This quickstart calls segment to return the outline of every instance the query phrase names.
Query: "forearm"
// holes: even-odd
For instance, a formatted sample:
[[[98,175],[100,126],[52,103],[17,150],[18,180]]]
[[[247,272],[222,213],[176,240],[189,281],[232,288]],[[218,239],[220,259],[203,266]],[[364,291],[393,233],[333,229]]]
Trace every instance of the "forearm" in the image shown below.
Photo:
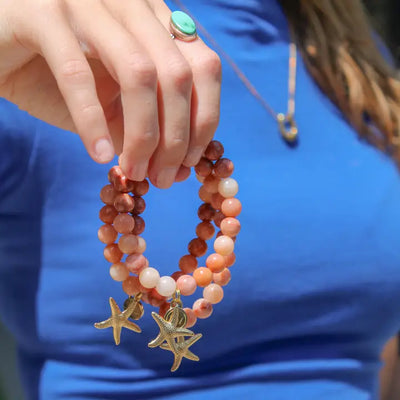
[[[398,400],[400,397],[400,367],[399,344],[399,337],[397,336],[391,339],[386,345],[383,351],[382,356],[382,360],[384,365],[381,371],[380,377],[381,395],[381,400]]]

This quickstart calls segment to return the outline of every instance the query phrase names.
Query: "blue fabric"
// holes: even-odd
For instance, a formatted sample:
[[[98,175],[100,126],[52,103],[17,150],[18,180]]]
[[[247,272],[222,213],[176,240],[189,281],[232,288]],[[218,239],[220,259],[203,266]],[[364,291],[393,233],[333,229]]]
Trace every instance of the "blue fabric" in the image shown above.
[[[288,147],[279,137],[275,121],[248,92],[229,67],[224,64],[221,122],[216,137],[225,144],[226,155],[234,161],[243,209],[240,219],[243,227],[236,245],[237,263],[231,268],[233,278],[211,318],[199,321],[194,330],[205,336],[191,348],[202,360],[198,363],[184,360],[180,371],[171,374],[172,354],[158,349],[149,349],[146,344],[158,334],[148,306],[140,323],[142,335],[123,330],[121,346],[113,346],[111,330],[94,330],[93,322],[102,320],[109,314],[108,297],[113,296],[121,306],[124,296],[119,283],[111,281],[97,236],[100,187],[106,184],[108,168],[91,162],[78,136],[37,121],[3,99],[0,103],[0,316],[18,340],[21,371],[28,398],[48,400],[121,399],[191,399],[346,400],[376,400],[381,347],[400,327],[400,179],[392,160],[361,141],[326,97],[322,95],[299,60],[296,101],[300,139],[298,147]],[[275,110],[285,111],[287,103],[288,28],[283,14],[276,0],[190,0],[185,3],[236,61]],[[152,188],[146,198],[146,255],[162,274],[172,274],[195,233],[198,181],[194,177],[165,191]],[[185,301],[188,306],[201,294],[201,290]]]

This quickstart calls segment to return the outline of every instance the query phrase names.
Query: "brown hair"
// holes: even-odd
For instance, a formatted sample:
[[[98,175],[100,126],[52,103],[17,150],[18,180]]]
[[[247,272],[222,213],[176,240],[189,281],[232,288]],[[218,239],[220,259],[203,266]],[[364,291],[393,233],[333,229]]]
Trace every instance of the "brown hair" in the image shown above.
[[[365,12],[360,0],[281,0],[282,5],[288,16],[294,35],[310,73],[324,92],[340,109],[362,138],[391,155],[400,167],[400,82],[393,67],[386,62],[378,48]]]

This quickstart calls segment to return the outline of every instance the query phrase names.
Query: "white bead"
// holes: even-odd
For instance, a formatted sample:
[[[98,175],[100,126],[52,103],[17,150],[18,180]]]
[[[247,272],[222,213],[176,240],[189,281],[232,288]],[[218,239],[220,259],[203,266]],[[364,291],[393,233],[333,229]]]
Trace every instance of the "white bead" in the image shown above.
[[[169,276],[165,276],[161,277],[157,284],[156,289],[159,294],[166,297],[170,297],[175,293],[176,289],[176,283],[174,279]]]
[[[140,283],[146,288],[152,288],[156,287],[160,279],[160,277],[159,273],[156,269],[151,267],[147,267],[140,272],[139,279]]]
[[[234,250],[234,243],[232,239],[228,236],[224,235],[222,235],[215,239],[214,244],[214,248],[215,252],[221,255],[226,256],[231,254]]]
[[[223,178],[225,179],[221,179],[218,186],[218,190],[221,195],[226,198],[234,197],[238,192],[239,189],[238,184],[236,180],[232,178]]]

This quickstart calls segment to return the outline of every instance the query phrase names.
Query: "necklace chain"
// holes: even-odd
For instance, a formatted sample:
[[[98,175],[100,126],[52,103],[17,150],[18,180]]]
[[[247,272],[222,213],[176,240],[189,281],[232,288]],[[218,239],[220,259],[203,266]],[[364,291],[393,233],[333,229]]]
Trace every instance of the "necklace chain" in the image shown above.
[[[297,48],[296,43],[292,40],[289,46],[289,59],[288,96],[287,113],[277,113],[261,95],[254,85],[250,81],[232,58],[218,43],[213,37],[195,17],[191,14],[189,9],[179,0],[173,0],[175,4],[192,17],[195,22],[198,29],[202,34],[226,61],[254,98],[255,97],[262,106],[278,123],[280,132],[285,141],[292,142],[296,141],[298,132],[297,126],[294,119],[295,109],[296,78],[297,66]]]

